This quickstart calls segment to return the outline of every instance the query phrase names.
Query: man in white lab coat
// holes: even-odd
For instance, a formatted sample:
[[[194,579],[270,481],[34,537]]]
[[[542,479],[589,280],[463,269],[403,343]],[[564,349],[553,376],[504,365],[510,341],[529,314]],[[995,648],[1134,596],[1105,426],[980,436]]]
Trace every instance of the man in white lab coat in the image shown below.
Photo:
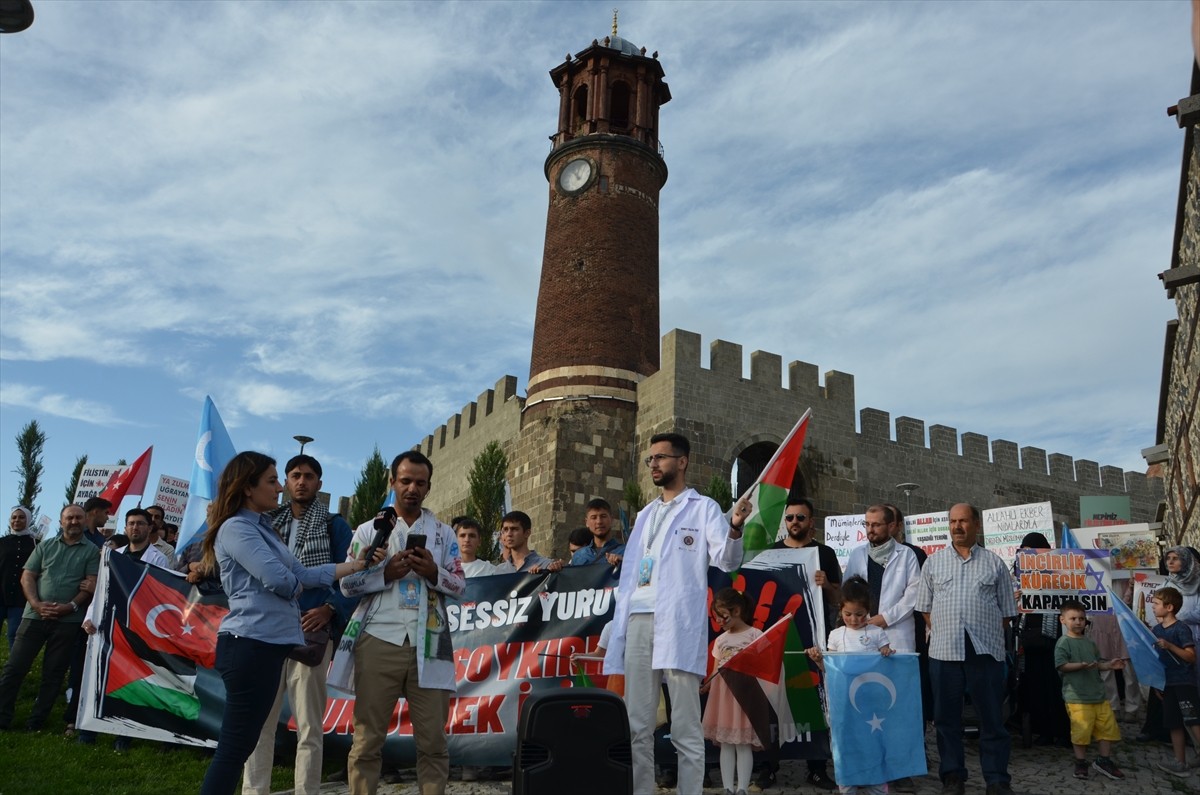
[[[844,575],[846,579],[856,575],[867,581],[872,597],[872,616],[869,622],[885,630],[893,650],[899,652],[915,652],[914,610],[921,572],[916,556],[908,547],[892,538],[890,530],[895,520],[892,510],[883,505],[872,505],[866,512],[867,543],[852,549]]]
[[[727,518],[715,501],[685,486],[690,443],[680,434],[666,433],[653,436],[646,461],[654,483],[663,493],[640,512],[625,550],[611,638],[605,654],[605,674],[624,674],[633,750],[633,795],[650,795],[655,792],[653,736],[661,683],[666,682],[671,702],[671,737],[678,754],[678,793],[692,795],[703,791],[704,751],[698,688],[706,671],[708,638],[707,571],[710,565],[730,572],[742,564],[742,527],[749,513],[749,502],[741,500]]]

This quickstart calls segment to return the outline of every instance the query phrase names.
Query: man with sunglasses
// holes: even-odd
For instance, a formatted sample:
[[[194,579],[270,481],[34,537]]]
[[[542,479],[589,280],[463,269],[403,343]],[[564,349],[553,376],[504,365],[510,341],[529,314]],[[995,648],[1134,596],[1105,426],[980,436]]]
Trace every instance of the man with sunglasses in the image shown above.
[[[740,500],[728,518],[714,501],[685,486],[691,444],[681,434],[665,433],[653,436],[645,463],[661,494],[639,513],[625,550],[611,634],[604,661],[604,674],[624,674],[633,750],[633,793],[655,793],[653,736],[661,683],[667,683],[671,706],[671,739],[678,753],[678,790],[681,795],[695,795],[703,790],[704,750],[698,689],[707,667],[708,619],[708,566],[731,572],[743,562],[742,528],[749,513],[749,501]]]
[[[790,497],[784,515],[786,535],[770,548],[776,549],[816,547],[818,554],[819,569],[813,575],[814,584],[822,588],[826,637],[835,625],[840,595],[842,572],[835,552],[832,548],[816,540],[814,536],[815,525],[813,503],[806,498]],[[829,791],[836,789],[836,784],[827,770],[828,759],[807,759],[808,772],[806,780],[816,788]],[[774,772],[768,769],[761,774],[758,780],[759,786],[770,786],[774,781]]]

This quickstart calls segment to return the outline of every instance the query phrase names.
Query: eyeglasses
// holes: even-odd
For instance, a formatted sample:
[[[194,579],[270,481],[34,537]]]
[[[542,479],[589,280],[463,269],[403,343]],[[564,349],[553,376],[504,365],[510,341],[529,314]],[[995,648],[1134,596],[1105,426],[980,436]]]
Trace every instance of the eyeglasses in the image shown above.
[[[660,462],[665,459],[678,459],[683,457],[682,455],[656,454],[655,455],[647,456],[644,460],[644,464],[648,467]]]
[[[811,518],[807,515],[801,514],[786,514],[784,518],[787,522],[798,521],[805,521]]]

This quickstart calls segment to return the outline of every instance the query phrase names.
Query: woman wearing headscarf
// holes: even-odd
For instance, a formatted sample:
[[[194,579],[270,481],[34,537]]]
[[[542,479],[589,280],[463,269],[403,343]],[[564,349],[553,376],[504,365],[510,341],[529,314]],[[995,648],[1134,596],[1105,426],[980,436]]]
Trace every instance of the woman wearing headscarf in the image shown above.
[[[295,647],[304,644],[297,597],[305,587],[330,587],[335,580],[365,568],[363,560],[307,567],[298,562],[273,529],[265,514],[278,506],[278,496],[282,491],[274,460],[258,452],[244,452],[236,455],[222,471],[217,495],[209,509],[208,522],[210,528],[202,543],[207,571],[218,569],[229,607],[218,632],[215,666],[225,684],[226,696],[217,748],[202,785],[201,795],[233,795],[242,776],[243,765],[256,746],[263,725],[274,702],[285,660]]]
[[[1168,548],[1165,557],[1165,566],[1168,577],[1166,584],[1178,590],[1183,595],[1183,606],[1177,615],[1177,620],[1182,621],[1189,627],[1196,642],[1200,645],[1200,552],[1191,547],[1177,546]],[[1200,686],[1200,675],[1196,682]]]
[[[7,621],[7,637],[11,653],[26,601],[20,582],[24,565],[34,549],[36,541],[32,528],[33,523],[32,512],[24,506],[16,506],[11,510],[8,534],[0,538],[0,621]]]
[[[1054,660],[1055,643],[1061,635],[1061,626],[1055,614],[1023,613],[1018,618],[1018,636],[1021,645],[1020,668],[1017,691],[1019,711],[1030,720],[1030,724],[1038,733],[1038,745],[1070,745],[1070,726],[1061,691],[1061,682]],[[1033,532],[1025,536],[1021,543],[1021,548],[1050,549],[1051,545],[1042,533]]]

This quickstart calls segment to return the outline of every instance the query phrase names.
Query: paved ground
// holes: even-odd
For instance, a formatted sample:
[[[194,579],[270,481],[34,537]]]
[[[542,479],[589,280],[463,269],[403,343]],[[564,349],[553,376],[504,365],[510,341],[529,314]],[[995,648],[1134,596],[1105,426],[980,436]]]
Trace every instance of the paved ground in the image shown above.
[[[1119,743],[1113,753],[1117,764],[1127,775],[1124,781],[1110,780],[1093,770],[1086,781],[1074,779],[1072,755],[1068,749],[1047,747],[1022,748],[1015,737],[1010,769],[1013,779],[1013,788],[1017,795],[1062,795],[1070,793],[1137,795],[1176,795],[1200,792],[1200,770],[1185,778],[1176,778],[1158,769],[1155,763],[1170,756],[1170,748],[1160,744]],[[806,770],[802,762],[785,761],[774,786],[764,790],[752,786],[751,793],[764,792],[768,795],[817,793],[817,789],[804,781]],[[510,795],[511,781],[466,783],[452,780],[448,795]],[[941,787],[936,775],[937,755],[933,733],[926,735],[926,749],[932,774],[916,779],[918,795],[939,795]],[[966,793],[982,795],[984,788],[979,769],[977,743],[968,740],[967,755],[969,774]],[[379,791],[380,795],[416,795],[415,777],[398,784],[382,784]],[[327,784],[322,790],[323,795],[349,795],[345,784]],[[1120,726],[1123,736],[1135,737],[1141,724],[1122,721]],[[706,788],[703,795],[721,795],[722,789],[718,786]],[[655,795],[667,795],[671,791],[659,789]],[[457,780],[458,770],[452,768],[452,778]],[[562,791],[568,794],[571,790],[568,782]],[[715,779],[718,774],[714,771],[709,775]],[[1088,759],[1095,758],[1093,749]]]

